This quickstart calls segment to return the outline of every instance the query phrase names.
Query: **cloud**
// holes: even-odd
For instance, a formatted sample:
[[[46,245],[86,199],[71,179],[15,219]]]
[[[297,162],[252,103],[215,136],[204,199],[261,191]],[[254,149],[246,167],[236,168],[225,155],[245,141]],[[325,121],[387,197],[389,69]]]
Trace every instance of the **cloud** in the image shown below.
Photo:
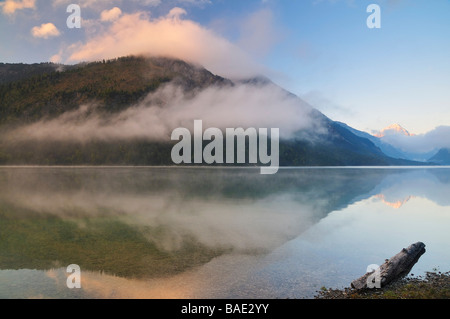
[[[197,23],[183,18],[186,12],[183,8],[173,8],[166,16],[152,19],[146,12],[138,12],[131,14],[123,14],[108,27],[89,37],[86,42],[76,47],[71,51],[67,47],[66,54],[69,63],[93,60],[109,59],[129,55],[146,55],[175,57],[204,66],[213,73],[232,78],[245,78],[263,74],[267,71],[255,62],[247,53],[229,41]]]
[[[52,23],[45,23],[47,24],[43,24],[40,26],[36,26],[32,28],[31,32],[34,37],[47,39],[51,37],[55,37],[60,35],[60,33],[56,26]]]
[[[113,8],[109,10],[106,10],[102,11],[100,20],[104,22],[107,21],[114,21],[118,19],[122,14],[122,10],[120,8],[116,7]]]
[[[5,2],[1,3],[0,4],[1,9],[2,7],[2,12],[7,15],[11,15],[15,13],[17,10],[28,9],[35,9],[36,7],[36,0],[6,0]]]
[[[188,15],[187,14],[186,10],[185,10],[181,8],[175,7],[170,11],[166,17],[167,19],[172,20],[178,22],[180,22],[182,16]]]
[[[60,54],[56,54],[52,56],[49,60],[50,62],[55,63],[61,63],[61,61],[62,59]]]
[[[306,129],[319,133],[320,123],[314,119],[313,109],[301,100],[278,87],[273,84],[259,85],[242,84],[233,86],[217,87],[209,87],[199,92],[193,97],[186,95],[180,87],[172,84],[168,84],[147,96],[143,102],[118,114],[108,114],[97,112],[94,105],[85,105],[74,111],[67,112],[54,119],[38,122],[18,129],[11,132],[10,136],[17,140],[43,140],[88,142],[94,140],[100,141],[142,139],[170,142],[170,136],[173,130],[180,127],[191,129],[195,120],[203,120],[204,127],[231,128],[280,128],[280,134],[282,138],[292,137],[295,132]]]
[[[280,33],[275,30],[274,23],[274,19],[272,11],[268,9],[263,9],[254,13],[245,19],[241,29],[241,37],[239,41],[239,46],[256,55],[265,55],[280,39]]]
[[[59,52],[51,57],[49,61],[53,63],[57,63],[58,64],[62,62],[62,51]]]
[[[406,152],[416,152],[414,153],[423,152],[430,152],[434,150],[438,150],[442,148],[450,148],[450,126],[441,126],[425,134],[410,136],[399,134],[387,134],[382,140]]]

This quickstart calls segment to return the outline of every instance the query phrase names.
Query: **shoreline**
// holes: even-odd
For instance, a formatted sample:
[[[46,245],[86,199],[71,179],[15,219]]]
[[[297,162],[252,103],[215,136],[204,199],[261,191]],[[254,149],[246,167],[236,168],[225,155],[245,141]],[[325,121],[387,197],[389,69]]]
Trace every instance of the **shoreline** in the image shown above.
[[[412,275],[396,281],[386,286],[379,289],[366,289],[358,291],[352,288],[336,289],[330,289],[322,288],[322,290],[318,292],[314,299],[450,299],[450,271],[445,273],[432,271],[434,272],[428,272],[423,276],[416,276]]]

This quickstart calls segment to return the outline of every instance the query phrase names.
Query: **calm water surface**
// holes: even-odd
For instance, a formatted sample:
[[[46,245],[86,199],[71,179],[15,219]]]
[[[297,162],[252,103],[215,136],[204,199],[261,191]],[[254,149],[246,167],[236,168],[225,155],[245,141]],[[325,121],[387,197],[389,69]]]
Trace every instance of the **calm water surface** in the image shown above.
[[[273,298],[312,298],[321,287],[341,288],[365,273],[368,265],[379,264],[413,242],[424,241],[427,251],[411,271],[419,276],[429,270],[450,271],[450,168],[323,168],[283,169],[275,175],[259,175],[259,169],[152,168],[0,168],[0,298]],[[81,268],[82,288],[71,290],[66,287],[66,266],[77,263]]]

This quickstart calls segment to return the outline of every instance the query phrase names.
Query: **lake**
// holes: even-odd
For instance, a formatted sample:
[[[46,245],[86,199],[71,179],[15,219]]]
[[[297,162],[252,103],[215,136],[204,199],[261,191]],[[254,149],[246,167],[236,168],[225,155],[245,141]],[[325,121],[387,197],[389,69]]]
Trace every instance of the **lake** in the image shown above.
[[[426,244],[426,252],[412,270],[414,275],[423,275],[427,271],[450,271],[450,167],[398,168],[283,168],[275,175],[261,175],[258,168],[143,168],[114,167],[104,168],[82,167],[2,167],[0,171],[0,298],[137,298],[160,299],[216,298],[235,299],[313,298],[321,287],[336,288],[348,287],[351,281],[363,275],[370,264],[380,264],[411,244],[420,241]],[[66,267],[72,264],[79,265],[81,270],[81,289],[69,289],[66,282],[69,275]]]

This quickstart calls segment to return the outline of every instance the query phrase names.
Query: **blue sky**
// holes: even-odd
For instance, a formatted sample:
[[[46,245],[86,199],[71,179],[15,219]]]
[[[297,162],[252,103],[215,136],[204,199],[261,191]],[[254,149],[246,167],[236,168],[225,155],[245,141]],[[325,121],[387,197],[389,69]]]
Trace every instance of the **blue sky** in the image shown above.
[[[83,60],[95,59],[116,54],[133,54],[135,49],[143,50],[144,33],[135,39],[139,44],[120,38],[124,27],[146,30],[155,38],[159,34],[152,31],[160,19],[182,19],[186,42],[183,47],[169,46],[180,55],[185,49],[194,50],[185,56],[225,76],[235,74],[231,70],[264,73],[275,82],[301,97],[333,119],[345,122],[355,128],[366,131],[379,130],[393,123],[399,123],[413,133],[424,133],[443,125],[450,125],[450,0],[370,0],[244,0],[142,0],[92,0],[2,0],[0,10],[0,62],[41,62],[50,60],[65,63],[77,63],[76,56]],[[82,29],[68,29],[66,7],[72,3],[81,5]],[[366,8],[371,2],[381,6],[381,29],[369,29],[366,24],[367,16]],[[149,48],[168,45],[169,39],[149,39]],[[101,22],[101,12],[107,12],[115,7],[120,8],[120,16],[113,16],[113,10]],[[202,50],[202,55],[187,45],[189,41]],[[96,53],[96,43],[106,49]],[[114,40],[114,49],[106,50],[110,42]],[[184,11],[170,11],[178,7]]]

